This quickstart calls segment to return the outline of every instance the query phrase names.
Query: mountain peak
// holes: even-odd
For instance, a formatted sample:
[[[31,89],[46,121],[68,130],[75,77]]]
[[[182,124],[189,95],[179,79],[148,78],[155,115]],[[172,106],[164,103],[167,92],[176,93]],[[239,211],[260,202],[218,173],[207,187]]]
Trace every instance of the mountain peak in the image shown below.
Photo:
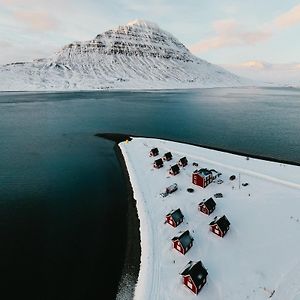
[[[130,21],[125,25],[129,27],[133,26],[137,26],[139,27],[150,28],[159,29],[159,27],[156,23],[149,21],[141,19],[138,19]]]

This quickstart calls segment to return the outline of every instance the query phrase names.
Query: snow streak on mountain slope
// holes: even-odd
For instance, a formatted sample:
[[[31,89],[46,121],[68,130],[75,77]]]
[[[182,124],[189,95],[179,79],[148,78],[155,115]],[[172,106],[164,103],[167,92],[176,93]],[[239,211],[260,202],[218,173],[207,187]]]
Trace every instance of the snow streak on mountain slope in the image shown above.
[[[186,47],[170,34],[162,30],[156,25],[149,22],[138,20],[116,29],[107,31],[102,34],[97,35],[95,39],[84,42],[75,42],[65,46],[58,53],[47,59],[38,60],[28,63],[15,63],[0,67],[0,90],[80,90],[115,88],[123,89],[168,88],[216,87],[249,85],[249,82],[215,65],[211,64],[192,55]]]

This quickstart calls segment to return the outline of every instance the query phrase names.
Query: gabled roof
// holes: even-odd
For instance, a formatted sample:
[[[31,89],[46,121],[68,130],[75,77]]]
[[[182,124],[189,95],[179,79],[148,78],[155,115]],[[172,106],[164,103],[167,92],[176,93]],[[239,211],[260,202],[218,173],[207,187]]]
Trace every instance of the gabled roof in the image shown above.
[[[186,231],[182,233],[179,237],[176,237],[172,238],[172,241],[179,240],[182,246],[185,248],[194,240],[191,236],[188,229],[187,231],[186,229]]]
[[[187,158],[185,157],[183,157],[179,159],[181,160],[179,161],[183,162],[187,162]]]
[[[181,208],[177,208],[179,209],[173,210],[166,216],[172,216],[173,220],[177,223],[180,219],[184,218],[184,217],[180,209]]]
[[[203,277],[206,277],[208,274],[207,270],[204,267],[201,261],[196,262],[190,261],[185,268],[181,275],[186,276],[186,275],[190,275],[193,281],[196,285],[198,287],[202,282]]]
[[[198,170],[195,170],[194,173],[196,173],[200,175],[201,176],[205,177],[212,174],[212,172],[206,168],[202,168]]]
[[[158,151],[159,153],[158,148],[153,148],[149,151],[152,153],[158,153]]]
[[[224,214],[222,217],[216,220],[212,221],[209,225],[213,225],[217,224],[219,226],[220,230],[225,231],[226,231],[227,227],[231,224],[230,223],[226,216]]]
[[[163,164],[163,160],[160,158],[158,159],[156,159],[154,163],[158,165],[159,165]]]
[[[216,204],[212,197],[210,197],[210,198],[205,201],[204,200],[201,204],[200,202],[201,205],[203,203],[208,209],[209,210],[213,209],[216,205]]]
[[[177,164],[172,166],[171,167],[172,171],[175,172],[179,172],[180,170],[178,165]]]
[[[164,157],[168,158],[172,158],[172,153],[170,152],[168,152],[164,154]]]

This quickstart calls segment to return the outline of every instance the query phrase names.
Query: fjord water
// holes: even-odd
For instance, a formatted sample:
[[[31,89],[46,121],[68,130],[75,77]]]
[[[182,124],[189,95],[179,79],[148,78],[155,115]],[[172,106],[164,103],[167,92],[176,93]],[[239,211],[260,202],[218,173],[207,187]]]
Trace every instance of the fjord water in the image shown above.
[[[112,142],[95,137],[95,133],[114,132],[173,139],[292,161],[300,162],[300,90],[273,88],[263,89],[249,88],[245,89],[212,89],[177,91],[132,92],[128,91],[110,92],[26,93],[0,93],[0,266],[2,275],[1,290],[11,295],[5,299],[15,299],[20,296],[32,299],[114,299],[123,264],[126,245],[130,240],[126,238],[126,221],[127,206],[126,183],[114,152]]]

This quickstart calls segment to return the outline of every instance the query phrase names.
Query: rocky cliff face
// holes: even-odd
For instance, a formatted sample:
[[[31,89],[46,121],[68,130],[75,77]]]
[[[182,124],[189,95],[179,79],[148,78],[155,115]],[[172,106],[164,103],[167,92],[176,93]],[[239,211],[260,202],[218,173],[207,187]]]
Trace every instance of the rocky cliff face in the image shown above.
[[[79,90],[116,88],[123,89],[174,88],[187,88],[247,85],[246,81],[220,67],[211,64],[191,54],[187,48],[168,32],[160,29],[157,25],[150,22],[137,20],[124,26],[120,26],[116,29],[107,31],[98,35],[92,40],[84,42],[75,42],[65,46],[58,53],[47,59],[37,60],[30,63],[19,63],[11,64],[0,67],[0,90],[63,90],[68,89]]]

